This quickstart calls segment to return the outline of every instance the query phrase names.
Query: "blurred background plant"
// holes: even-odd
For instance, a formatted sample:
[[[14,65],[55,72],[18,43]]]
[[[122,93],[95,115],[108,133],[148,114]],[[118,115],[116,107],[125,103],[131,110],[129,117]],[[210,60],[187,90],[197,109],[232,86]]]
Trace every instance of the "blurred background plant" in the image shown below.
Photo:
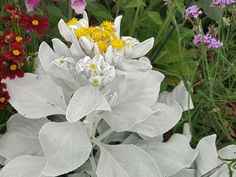
[[[194,101],[195,109],[185,113],[177,126],[172,131],[167,133],[166,137],[174,132],[178,132],[182,127],[185,122],[189,122],[193,137],[192,145],[196,145],[202,137],[215,133],[219,136],[217,143],[219,147],[234,143],[236,138],[236,43],[236,8],[235,4],[222,6],[218,4],[212,5],[212,0],[140,0],[87,0],[87,4],[86,9],[88,13],[91,25],[95,25],[104,20],[108,20],[113,21],[115,16],[123,15],[121,31],[122,35],[129,35],[137,38],[142,41],[150,37],[155,37],[155,42],[154,47],[148,55],[153,65],[154,69],[164,73],[166,77],[162,85],[162,89],[172,90],[175,85],[181,80],[183,80],[191,93]],[[39,14],[49,19],[50,23],[50,28],[42,35],[34,35],[33,45],[29,45],[25,48],[36,54],[39,45],[43,40],[49,43],[51,38],[61,38],[56,25],[61,18],[68,22],[73,16],[81,17],[72,10],[70,3],[66,0],[55,1],[49,0],[41,0],[38,5],[30,14]],[[209,34],[217,41],[224,45],[216,48],[204,45],[200,38],[199,44],[192,42],[195,34]],[[193,5],[197,5],[202,12],[197,19],[186,18],[185,10],[186,8]],[[26,13],[25,0],[8,0],[0,2],[3,11],[4,4],[12,3]],[[0,128],[5,126],[5,122],[13,110],[8,108],[1,110],[0,114],[1,120]],[[0,32],[2,34],[6,28],[3,22],[1,23]]]

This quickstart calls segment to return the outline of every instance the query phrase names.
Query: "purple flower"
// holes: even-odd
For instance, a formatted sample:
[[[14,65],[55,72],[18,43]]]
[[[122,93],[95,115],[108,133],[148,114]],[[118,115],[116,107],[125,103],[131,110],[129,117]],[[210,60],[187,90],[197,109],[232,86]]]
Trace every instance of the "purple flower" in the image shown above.
[[[27,9],[27,12],[31,12],[32,11],[40,4],[41,0],[25,0],[25,5]],[[54,2],[58,2],[61,0],[51,0]]]
[[[236,0],[212,0],[212,5],[217,6],[226,7],[224,6],[230,5],[236,3]]]
[[[72,0],[70,1],[71,3],[72,10],[73,8],[77,14],[82,14],[85,9],[86,5],[87,5],[86,0]]]
[[[206,47],[210,49],[211,48],[219,48],[223,46],[223,43],[215,38],[216,37],[210,34],[207,34],[203,36],[202,34],[196,34],[194,37],[193,41],[195,45],[201,44],[204,43],[204,45],[208,46]]]
[[[25,0],[25,5],[27,9],[27,12],[30,12],[34,10],[34,8],[35,8],[39,5],[41,0]]]
[[[200,15],[203,13],[196,5],[193,5],[189,7],[185,10],[185,17],[188,18],[193,18],[197,19],[199,16]]]

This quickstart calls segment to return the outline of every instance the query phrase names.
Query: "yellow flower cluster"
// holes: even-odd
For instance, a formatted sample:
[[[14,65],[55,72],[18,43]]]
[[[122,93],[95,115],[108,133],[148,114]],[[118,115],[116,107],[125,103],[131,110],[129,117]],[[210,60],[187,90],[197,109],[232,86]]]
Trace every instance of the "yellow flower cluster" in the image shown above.
[[[99,26],[91,27],[82,27],[76,30],[75,29],[75,34],[78,39],[82,37],[85,37],[93,40],[97,45],[100,51],[100,52],[104,53],[110,45],[114,48],[117,49],[121,49],[127,44],[123,40],[116,36],[115,32],[114,23],[109,21],[103,21]],[[78,22],[79,21],[75,18],[74,18],[67,23],[68,26],[72,25],[76,25]]]

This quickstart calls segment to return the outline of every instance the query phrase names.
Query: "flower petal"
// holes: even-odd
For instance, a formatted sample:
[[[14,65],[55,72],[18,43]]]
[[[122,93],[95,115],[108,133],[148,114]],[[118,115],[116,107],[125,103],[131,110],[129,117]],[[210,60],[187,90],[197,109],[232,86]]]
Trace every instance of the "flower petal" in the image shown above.
[[[136,144],[140,147],[150,155],[154,160],[157,165],[160,169],[163,176],[170,176],[175,174],[185,168],[190,167],[190,166],[195,159],[197,155],[197,151],[191,148],[191,147],[188,141],[185,137],[185,136],[178,134],[174,134],[168,142],[164,143],[163,143],[156,141],[151,142],[147,141],[142,142],[144,143]]]
[[[132,145],[100,145],[101,153],[98,164],[97,168],[97,172],[96,172],[98,177],[114,177],[112,176],[121,177],[142,177],[146,176],[151,177],[161,177],[160,171],[159,170],[154,161],[141,149],[136,146]]]
[[[45,157],[40,157],[24,155],[16,158],[11,161],[4,167],[0,173],[0,176],[3,177],[50,177],[48,176],[41,175],[41,171],[44,166],[46,161]]]
[[[58,176],[69,172],[74,170],[83,164],[88,158],[91,152],[92,146],[85,127],[83,126],[81,122],[72,123],[66,122],[55,123],[54,121],[43,126],[39,134],[40,144],[41,142],[42,147],[47,159],[47,163],[42,172],[45,176]]]
[[[176,174],[170,177],[196,177],[196,170],[192,169],[184,169],[182,170]]]
[[[98,110],[102,110],[111,111],[110,106],[106,99],[100,92],[98,89],[98,88],[88,85],[89,86],[82,87],[77,90],[74,94],[70,102],[69,103],[66,113],[67,120],[71,122],[75,122],[79,120],[93,111]]]
[[[13,80],[8,79],[4,80],[8,87],[8,91],[11,96],[11,98],[9,101],[14,108],[23,116],[29,118],[38,118],[45,117],[49,115],[60,114],[65,114],[66,106],[62,89],[52,82],[53,81],[43,74],[42,76],[29,73],[26,73],[24,78],[17,78]]]
[[[7,123],[7,130],[8,130],[5,134],[1,136],[0,141],[0,155],[7,159],[7,160],[11,160],[18,156],[23,155],[41,155],[42,153],[41,147],[39,142],[38,135],[40,128],[48,121],[46,118],[37,120],[32,120],[25,118],[19,114],[14,114],[16,115],[11,116]]]

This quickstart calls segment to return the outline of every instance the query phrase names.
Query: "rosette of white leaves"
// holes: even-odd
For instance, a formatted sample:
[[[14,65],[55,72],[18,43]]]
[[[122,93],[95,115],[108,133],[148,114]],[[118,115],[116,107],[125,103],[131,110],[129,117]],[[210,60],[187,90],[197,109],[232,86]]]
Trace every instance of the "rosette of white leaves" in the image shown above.
[[[91,172],[99,177],[137,177],[141,176],[158,177],[173,175],[191,164],[196,152],[190,147],[186,138],[176,134],[168,143],[163,143],[156,140],[175,125],[181,117],[183,111],[193,108],[191,99],[182,81],[171,93],[160,93],[160,85],[164,77],[161,73],[153,70],[149,61],[144,55],[152,48],[153,38],[141,43],[133,38],[120,36],[120,25],[121,17],[117,17],[114,23],[106,22],[101,26],[95,28],[103,31],[104,25],[113,30],[109,45],[103,52],[100,43],[84,36],[78,38],[75,31],[84,28],[89,28],[85,12],[84,19],[74,21],[67,25],[61,20],[59,24],[59,29],[64,38],[72,43],[70,48],[58,39],[52,39],[53,49],[44,42],[40,45],[39,56],[44,75],[26,73],[24,78],[18,78],[14,80],[3,80],[8,86],[8,90],[11,96],[10,103],[20,114],[34,121],[39,118],[54,115],[55,122],[49,122],[42,126],[36,139],[40,144],[42,157],[31,155],[39,155],[32,153],[18,153],[13,157],[3,156],[11,161],[3,169],[1,173],[6,177],[12,177],[57,176],[74,171],[78,174],[86,176],[84,172]],[[110,145],[103,141],[104,133],[109,138],[109,132],[125,134],[126,138],[121,145]],[[97,128],[102,122],[106,125],[101,131]],[[168,159],[172,153],[171,159],[179,160],[172,164]],[[91,164],[83,170],[90,161]],[[140,136],[145,139],[140,141]],[[171,164],[171,169],[166,168]],[[181,159],[182,155],[186,157]]]

